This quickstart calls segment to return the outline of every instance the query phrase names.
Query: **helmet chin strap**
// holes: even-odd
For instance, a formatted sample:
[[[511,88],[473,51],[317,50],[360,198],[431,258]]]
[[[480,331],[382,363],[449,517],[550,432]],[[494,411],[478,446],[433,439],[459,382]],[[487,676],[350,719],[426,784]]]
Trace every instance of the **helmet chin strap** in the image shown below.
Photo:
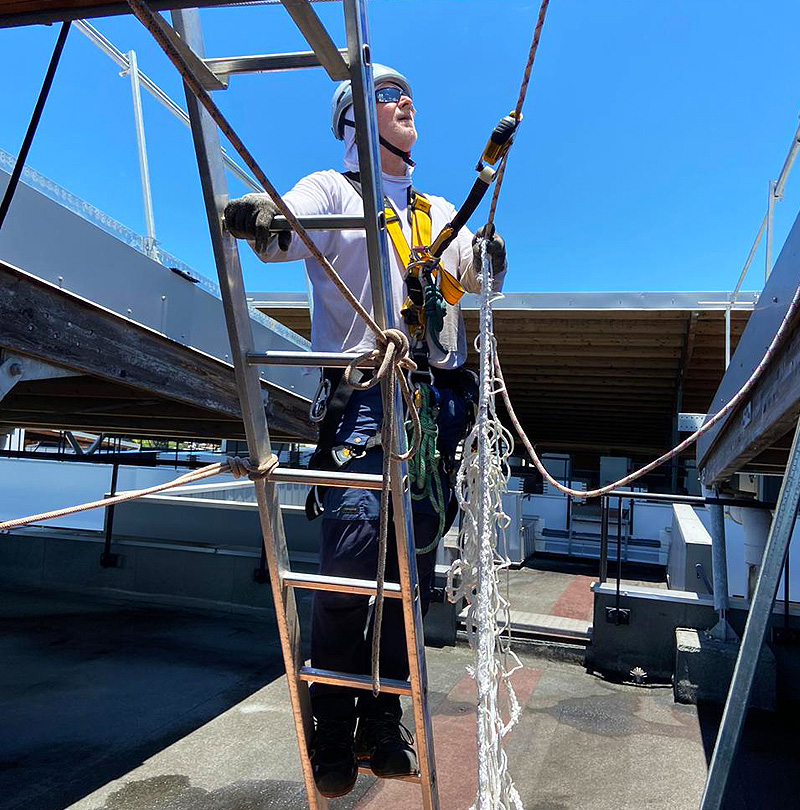
[[[415,162],[410,158],[410,152],[403,151],[388,141],[383,136],[379,135],[379,143],[391,153],[401,158],[407,165],[411,167],[415,166]],[[342,121],[342,125],[355,128],[355,123],[345,119]]]

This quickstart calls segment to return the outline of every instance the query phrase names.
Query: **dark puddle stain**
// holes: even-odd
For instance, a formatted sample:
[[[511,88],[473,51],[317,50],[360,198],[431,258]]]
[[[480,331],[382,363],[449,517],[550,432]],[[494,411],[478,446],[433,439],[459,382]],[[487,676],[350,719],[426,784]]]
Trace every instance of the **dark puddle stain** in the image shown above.
[[[697,721],[691,707],[670,706],[670,716],[678,725],[663,723],[636,716],[642,705],[642,698],[631,694],[613,694],[609,695],[565,699],[546,709],[527,708],[526,712],[551,715],[559,724],[565,724],[585,733],[602,737],[621,738],[637,734],[642,734],[683,739],[696,739],[698,735]]]
[[[192,785],[190,778],[184,775],[162,775],[127,783],[109,795],[104,805],[92,810],[304,810],[308,807],[304,784],[281,780],[241,780],[213,790],[208,790]],[[355,806],[375,780],[360,778],[356,788],[345,798],[337,801],[337,808],[343,809]]]

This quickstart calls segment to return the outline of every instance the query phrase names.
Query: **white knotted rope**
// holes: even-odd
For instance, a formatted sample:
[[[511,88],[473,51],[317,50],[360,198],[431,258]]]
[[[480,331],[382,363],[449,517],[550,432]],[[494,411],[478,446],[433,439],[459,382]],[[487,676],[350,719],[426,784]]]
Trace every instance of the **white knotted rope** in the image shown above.
[[[456,492],[462,512],[458,559],[454,561],[448,574],[447,595],[453,603],[463,597],[467,602],[467,630],[469,642],[476,655],[476,663],[468,669],[477,684],[478,710],[477,720],[479,787],[473,810],[523,810],[522,802],[508,771],[506,754],[502,746],[503,739],[518,720],[521,710],[510,680],[511,674],[522,666],[503,635],[509,626],[509,604],[500,593],[500,574],[511,562],[497,550],[510,520],[503,510],[502,500],[509,478],[508,460],[513,448],[513,439],[497,417],[495,406],[498,383],[495,371],[495,344],[491,304],[499,295],[494,293],[491,261],[483,241],[481,247],[482,260],[480,326],[476,347],[480,355],[480,389],[477,419],[464,444],[464,451],[457,477]]]

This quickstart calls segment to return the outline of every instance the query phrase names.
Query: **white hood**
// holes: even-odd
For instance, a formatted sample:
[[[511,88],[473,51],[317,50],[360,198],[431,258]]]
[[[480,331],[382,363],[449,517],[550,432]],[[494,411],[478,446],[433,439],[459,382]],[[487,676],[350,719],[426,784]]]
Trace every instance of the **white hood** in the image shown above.
[[[404,196],[398,193],[407,189],[411,184],[411,176],[414,168],[405,164],[405,172],[404,176],[390,175],[384,172],[381,173],[385,192],[393,201]],[[344,142],[345,148],[344,163],[348,171],[359,172],[359,165],[357,147],[355,141],[355,128],[350,126],[344,126]],[[355,121],[351,105],[342,116],[344,120]]]

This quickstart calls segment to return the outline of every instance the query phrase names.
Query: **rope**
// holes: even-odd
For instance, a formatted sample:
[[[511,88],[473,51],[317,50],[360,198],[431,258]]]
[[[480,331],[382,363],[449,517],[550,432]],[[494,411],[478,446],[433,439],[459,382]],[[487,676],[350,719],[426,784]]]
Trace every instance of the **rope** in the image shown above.
[[[375,349],[368,351],[351,362],[345,370],[344,381],[356,390],[367,390],[380,383],[384,411],[381,429],[381,442],[383,449],[382,473],[383,485],[381,489],[375,607],[371,654],[372,689],[374,696],[380,692],[379,660],[380,656],[380,641],[383,613],[386,560],[387,554],[392,461],[406,461],[419,450],[422,434],[420,418],[414,403],[412,391],[403,371],[416,369],[416,365],[409,357],[409,339],[401,330],[391,329],[382,333]],[[404,453],[396,445],[396,414],[395,405],[397,385],[411,417],[412,437],[411,447]],[[356,382],[353,377],[356,369],[365,364],[374,365],[380,359],[380,364],[374,376],[362,382]]]
[[[773,340],[751,376],[736,395],[699,429],[675,447],[650,463],[615,482],[594,490],[580,491],[565,486],[559,482],[546,470],[521,426],[510,400],[498,356],[494,356],[495,373],[499,384],[498,392],[502,395],[511,423],[537,469],[549,483],[564,494],[585,499],[599,497],[617,488],[631,483],[681,453],[732,411],[750,392],[777,348],[784,340],[800,299],[800,286],[798,286],[789,307]],[[548,6],[550,0],[542,0],[516,107],[514,117],[519,119],[526,96],[533,65]],[[490,233],[507,161],[507,154],[498,171],[485,233]]]
[[[0,531],[5,531],[33,523],[37,523],[98,508],[111,506],[192,483],[221,474],[231,472],[237,479],[246,475],[253,480],[268,477],[278,465],[278,458],[273,453],[262,465],[258,466],[248,459],[230,457],[224,462],[214,463],[182,475],[171,481],[140,490],[131,491],[100,500],[7,521],[0,523]]]
[[[523,73],[523,77],[514,114],[515,120],[520,121],[523,106],[527,93],[530,77],[547,11],[550,0],[542,0],[535,28],[527,62]],[[485,231],[488,234],[492,233],[491,227],[493,223],[501,186],[503,181],[508,154],[507,152],[498,170]]]
[[[420,397],[419,413],[421,429],[421,438],[419,450],[409,462],[408,470],[411,498],[416,501],[428,499],[439,518],[439,526],[433,541],[423,548],[415,550],[418,556],[432,551],[438,544],[444,532],[447,505],[444,501],[444,497],[439,468],[440,455],[437,448],[439,432],[436,416],[431,407],[430,400],[431,387],[423,383],[418,389]]]
[[[694,443],[700,436],[707,432],[723,419],[745,399],[753,388],[777,349],[786,339],[790,324],[794,317],[800,303],[800,286],[798,286],[779,328],[764,355],[745,384],[713,417],[692,434],[668,452],[641,468],[615,482],[594,490],[580,491],[565,486],[559,482],[546,470],[521,426],[512,406],[503,377],[499,359],[495,356],[495,363],[497,376],[501,383],[500,389],[511,423],[537,469],[549,483],[564,494],[585,499],[599,497],[613,490],[631,483],[679,454]]]
[[[486,253],[486,240],[481,240],[482,259],[480,329],[475,344],[480,356],[480,390],[476,423],[465,441],[462,461],[457,476],[456,493],[463,515],[459,540],[459,557],[449,569],[446,591],[451,602],[464,598],[468,604],[466,624],[470,646],[476,653],[476,665],[469,669],[478,686],[478,748],[479,786],[474,810],[522,810],[521,800],[508,771],[506,754],[501,742],[518,720],[522,711],[509,678],[521,665],[502,635],[509,627],[509,603],[500,593],[499,572],[511,563],[497,551],[498,537],[503,537],[510,520],[503,510],[502,497],[507,488],[509,474],[508,459],[513,449],[513,439],[498,418],[495,407],[496,388],[495,367],[496,342],[493,333],[491,302],[499,296],[493,292],[491,262]],[[507,719],[503,715],[499,705],[505,696]]]
[[[437,348],[441,351],[446,354],[447,350],[442,345],[440,339],[441,332],[443,328],[446,314],[446,303],[439,287],[432,283],[425,286],[424,299],[424,303],[425,321],[428,332]]]

